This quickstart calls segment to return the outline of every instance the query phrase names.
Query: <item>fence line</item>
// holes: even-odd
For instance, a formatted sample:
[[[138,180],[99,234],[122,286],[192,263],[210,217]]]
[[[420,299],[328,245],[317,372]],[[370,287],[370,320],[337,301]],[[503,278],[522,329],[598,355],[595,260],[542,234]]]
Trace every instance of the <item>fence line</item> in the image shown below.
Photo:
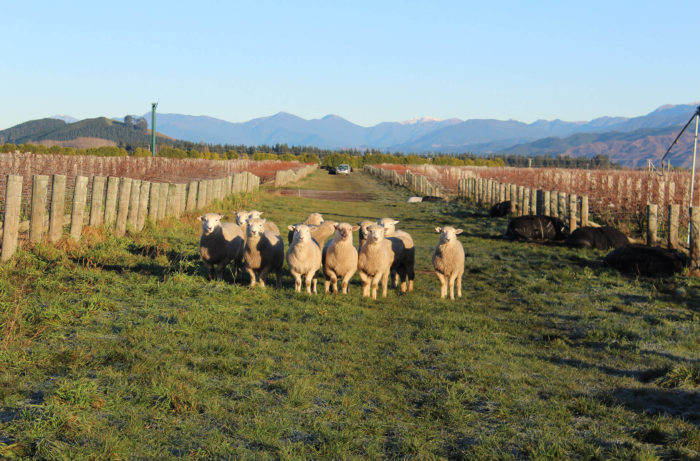
[[[410,170],[406,169],[404,174],[399,174],[396,169],[382,168],[383,165],[377,166],[365,165],[363,170],[367,173],[389,182],[394,185],[399,185],[407,188],[413,192],[425,196],[436,196],[443,197],[445,193],[443,189],[436,183],[429,180],[426,176],[412,173]]]
[[[46,175],[33,175],[29,220],[20,221],[23,183],[23,175],[7,175],[5,192],[2,236],[2,251],[0,259],[5,262],[13,256],[20,243],[20,233],[28,233],[26,240],[39,243],[45,236],[49,242],[56,242],[62,238],[68,225],[70,237],[77,241],[81,236],[85,225],[97,226],[101,225],[114,230],[116,235],[124,235],[127,230],[137,232],[143,229],[147,216],[155,222],[171,216],[178,217],[184,212],[204,208],[215,200],[220,200],[233,193],[252,192],[259,189],[259,178],[248,172],[240,172],[224,178],[209,179],[176,184],[151,182],[125,177],[96,177],[76,176],[74,183],[73,193],[69,200],[70,210],[66,214],[66,175],[53,175],[51,179],[52,187],[50,203],[47,202],[49,179]],[[92,200],[87,200],[89,179],[92,179]],[[188,208],[186,200],[189,196],[191,201]],[[47,204],[50,206],[47,218]],[[233,190],[234,183],[238,187]]]
[[[275,174],[274,187],[281,187],[294,182],[298,181],[303,178],[310,174],[316,170],[318,166],[317,164],[311,164],[296,169],[288,170],[278,170]]]

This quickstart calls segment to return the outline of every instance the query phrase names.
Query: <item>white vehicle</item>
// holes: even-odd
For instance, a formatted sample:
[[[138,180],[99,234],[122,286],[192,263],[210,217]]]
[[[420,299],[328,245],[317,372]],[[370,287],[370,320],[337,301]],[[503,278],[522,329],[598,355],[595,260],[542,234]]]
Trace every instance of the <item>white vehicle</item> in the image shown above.
[[[346,164],[340,164],[336,169],[336,173],[339,174],[343,174],[348,175],[350,172],[350,166]]]

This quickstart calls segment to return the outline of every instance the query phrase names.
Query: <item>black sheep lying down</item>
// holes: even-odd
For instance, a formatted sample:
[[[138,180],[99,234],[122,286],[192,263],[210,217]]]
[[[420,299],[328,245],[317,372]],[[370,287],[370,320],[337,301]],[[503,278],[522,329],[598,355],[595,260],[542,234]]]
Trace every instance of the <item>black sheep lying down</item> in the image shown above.
[[[568,234],[568,228],[562,220],[554,217],[539,215],[528,215],[526,216],[516,217],[509,222],[504,238],[510,240],[564,240]]]
[[[630,244],[614,250],[607,255],[604,260],[604,265],[614,268],[622,272],[636,275],[653,276],[667,276],[682,271],[683,267],[689,263],[687,257],[682,253],[657,247],[651,247],[639,244]]]
[[[503,217],[507,216],[510,212],[511,206],[511,201],[503,201],[505,202],[500,202],[493,205],[488,213],[492,217]]]
[[[567,246],[575,248],[590,248],[601,249],[618,248],[629,244],[629,239],[621,232],[617,229],[612,227],[590,227],[586,226],[574,230],[569,236],[565,242]]]

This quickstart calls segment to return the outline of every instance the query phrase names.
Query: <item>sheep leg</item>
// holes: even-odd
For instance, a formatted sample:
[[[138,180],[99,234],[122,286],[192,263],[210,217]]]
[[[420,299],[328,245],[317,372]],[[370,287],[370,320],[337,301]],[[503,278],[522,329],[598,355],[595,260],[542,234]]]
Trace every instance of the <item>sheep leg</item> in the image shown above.
[[[296,292],[300,292],[301,290],[301,285],[302,283],[301,278],[301,274],[293,271],[291,271],[291,273],[293,276],[295,280],[295,288],[294,288]]]
[[[250,286],[251,288],[255,286],[256,284],[256,278],[255,271],[252,269],[248,267],[246,269],[250,276]]]
[[[389,274],[385,273],[382,276],[381,280],[382,284],[382,297],[386,297],[387,295],[387,290]]]
[[[412,292],[414,287],[415,272],[413,266],[412,266],[410,267],[409,267],[407,272],[408,284],[408,292]]]
[[[316,294],[317,294],[317,279],[315,276],[312,281],[313,283],[313,293]]]
[[[305,275],[305,286],[307,294],[311,294],[311,287],[313,278],[313,274],[314,273],[310,272]]]
[[[333,293],[337,293],[337,275],[334,271],[329,271],[329,274],[326,274],[329,276],[330,280],[326,279],[326,292],[330,291],[329,290],[328,288],[329,284],[333,286],[332,287]]]
[[[455,276],[453,275],[449,277],[449,289],[450,299],[453,300],[455,299],[454,294]]]
[[[373,276],[373,277],[371,281],[371,289],[372,299],[377,299],[377,293],[380,280],[383,281],[382,273],[378,273]],[[386,292],[383,292],[383,296],[386,296]]]
[[[440,297],[444,299],[447,295],[447,282],[445,277],[442,273],[438,272],[436,272],[436,274],[440,282],[441,287],[440,288]]]
[[[363,292],[362,296],[365,297],[369,297],[370,295],[370,284],[371,280],[367,274],[361,271],[359,273],[360,278],[362,282],[362,286]]]
[[[459,273],[457,277],[457,297],[461,298],[462,296],[462,279],[463,273]]]
[[[265,281],[267,276],[269,272],[269,268],[261,268],[258,275],[258,281],[259,285],[263,288],[265,287]]]
[[[282,269],[281,266],[276,272],[276,288],[281,288]]]
[[[352,272],[350,273],[345,275],[342,281],[342,293],[344,294],[348,294],[348,288],[349,282],[352,277],[353,273]]]

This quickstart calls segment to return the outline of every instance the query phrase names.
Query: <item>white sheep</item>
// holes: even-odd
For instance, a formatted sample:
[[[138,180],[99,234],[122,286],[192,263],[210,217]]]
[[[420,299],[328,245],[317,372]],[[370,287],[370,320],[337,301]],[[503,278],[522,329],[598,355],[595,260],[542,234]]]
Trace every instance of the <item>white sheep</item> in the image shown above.
[[[235,213],[236,222],[246,233],[247,224],[248,219],[261,219],[262,212],[255,210],[250,211],[239,211]],[[278,227],[274,222],[265,220],[265,230],[267,230],[280,234],[280,231]]]
[[[326,278],[325,283],[325,293],[329,292],[329,288],[332,284],[333,293],[338,293],[337,285],[338,277],[342,279],[341,285],[343,294],[347,294],[349,281],[357,270],[358,264],[358,251],[353,245],[353,236],[352,232],[359,230],[359,225],[351,226],[348,222],[335,225],[335,237],[324,246],[322,256],[324,274]]]
[[[202,224],[202,233],[200,239],[200,255],[207,269],[210,278],[221,279],[223,276],[223,270],[232,260],[236,266],[236,273],[241,260],[245,239],[245,235],[240,227],[234,223],[222,223],[221,220],[224,216],[216,213],[207,213],[197,218]]]
[[[366,240],[367,232],[368,227],[376,223],[373,221],[368,220],[364,220],[357,223],[359,227],[359,247],[361,248],[363,244],[364,244]]]
[[[391,275],[394,282],[394,286],[400,285],[401,292],[413,291],[415,275],[415,249],[413,240],[410,234],[402,230],[397,230],[394,226],[400,222],[390,218],[381,218],[377,222],[385,228],[385,236],[391,243],[395,255],[391,270]]]
[[[463,247],[456,236],[462,232],[462,229],[456,229],[450,226],[436,227],[435,229],[440,235],[439,242],[434,251],[432,259],[434,268],[441,285],[441,298],[447,297],[447,289],[449,283],[450,299],[455,299],[454,292],[455,281],[457,281],[457,296],[461,298],[462,292],[462,278],[464,271],[465,255]]]
[[[318,224],[302,223],[299,224],[305,224],[310,227],[311,237],[315,240],[319,247],[323,247],[327,238],[334,234],[335,230],[335,225],[338,223],[334,221],[322,221]],[[291,244],[293,237],[293,231],[290,230],[288,233],[288,243]],[[320,214],[314,213],[316,215],[320,216]]]
[[[289,228],[294,234],[293,240],[286,254],[286,260],[291,273],[295,279],[295,291],[301,291],[302,275],[305,280],[306,291],[310,294],[312,290],[311,286],[313,281],[313,292],[316,293],[317,280],[314,276],[322,264],[322,253],[319,245],[315,242],[311,236],[310,227],[304,224],[290,225]]]
[[[246,271],[250,274],[251,280],[250,286],[254,287],[257,281],[263,288],[265,285],[265,278],[271,272],[276,272],[276,283],[277,287],[281,287],[281,276],[284,259],[284,244],[283,240],[279,234],[265,229],[265,219],[253,218],[247,220],[247,236],[244,248],[243,255]]]
[[[394,257],[390,242],[384,238],[384,229],[381,225],[373,224],[367,228],[367,237],[365,242],[359,250],[358,261],[358,271],[363,287],[363,297],[370,296],[370,287],[372,299],[376,299],[379,281],[381,280],[382,284],[382,296],[386,298],[387,292],[387,287],[390,270]]]

